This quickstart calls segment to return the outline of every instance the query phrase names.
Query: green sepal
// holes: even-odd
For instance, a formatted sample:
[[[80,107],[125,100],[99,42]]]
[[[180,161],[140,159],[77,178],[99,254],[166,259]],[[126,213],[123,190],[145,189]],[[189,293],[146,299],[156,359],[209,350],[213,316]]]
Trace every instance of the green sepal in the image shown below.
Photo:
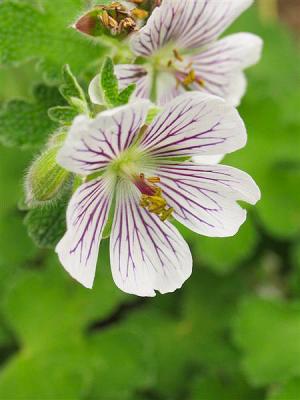
[[[119,105],[123,105],[128,103],[132,95],[136,88],[136,84],[131,84],[129,85],[119,93],[118,100]]]
[[[53,107],[48,110],[48,115],[50,119],[61,124],[62,125],[71,125],[74,119],[78,114],[77,110],[69,106],[55,106],[57,107]]]
[[[83,90],[79,84],[76,78],[73,74],[71,70],[69,65],[65,65],[62,71],[64,83],[60,88],[60,91],[63,97],[64,97],[68,102],[71,97],[79,98],[82,100],[86,101],[85,95]]]
[[[77,111],[77,113],[89,114],[89,109],[88,102],[86,98],[85,94],[82,88],[73,74],[68,64],[63,67],[63,78],[64,82],[59,89],[61,94],[65,98],[69,105]]]
[[[116,76],[114,72],[114,67],[113,62],[111,58],[107,57],[103,65],[100,78],[100,86],[102,90],[104,97],[104,99],[108,106],[114,107],[117,104],[119,92],[118,89],[118,81]]]
[[[158,114],[161,110],[159,107],[154,107],[156,106],[152,107],[151,107],[148,112],[146,119],[145,124],[148,125],[152,123],[154,119]]]
[[[60,147],[59,145],[55,147],[49,148],[38,157],[33,163],[30,168],[25,181],[26,197],[26,201],[29,206],[50,202],[56,198],[70,177],[70,173],[57,164],[56,159],[57,153]]]
[[[130,100],[130,98],[134,91],[137,85],[132,84],[123,89],[124,90],[119,91],[118,80],[115,74],[114,70],[114,66],[113,62],[111,58],[107,57],[103,65],[100,77],[100,88],[103,94],[104,100],[107,106],[111,108],[121,106],[127,104]]]

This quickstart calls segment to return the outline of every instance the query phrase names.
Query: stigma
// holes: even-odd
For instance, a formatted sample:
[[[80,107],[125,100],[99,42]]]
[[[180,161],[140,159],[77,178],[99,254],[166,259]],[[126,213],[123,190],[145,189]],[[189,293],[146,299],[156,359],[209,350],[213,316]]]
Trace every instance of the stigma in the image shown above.
[[[140,175],[135,177],[134,183],[141,193],[140,206],[145,209],[149,212],[155,214],[159,217],[161,221],[166,221],[173,213],[174,209],[168,206],[167,202],[163,196],[163,193],[161,188],[156,185],[160,182],[160,177],[150,177],[146,178],[144,174],[141,173]]]

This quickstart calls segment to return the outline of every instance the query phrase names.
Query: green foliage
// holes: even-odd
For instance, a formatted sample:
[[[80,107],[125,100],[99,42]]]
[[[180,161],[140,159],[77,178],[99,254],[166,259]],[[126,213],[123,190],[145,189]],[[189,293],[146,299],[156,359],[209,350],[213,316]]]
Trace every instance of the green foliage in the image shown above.
[[[300,330],[300,303],[296,302],[286,303],[281,300],[267,300],[253,297],[243,301],[235,322],[235,340],[237,344],[242,350],[244,355],[243,360],[243,369],[250,382],[256,385],[261,385],[270,384],[273,382],[283,382],[300,374],[300,366],[299,362],[300,352],[300,344],[299,340]]]
[[[103,92],[105,102],[106,102],[109,107],[117,107],[128,103],[131,96],[135,89],[135,84],[130,85],[121,91],[119,91],[118,82],[117,78],[114,72],[114,66],[112,60],[109,58],[107,58],[103,65],[99,84]]]
[[[78,114],[78,111],[73,108],[69,106],[55,106],[57,107],[53,107],[48,110],[48,115],[52,121],[58,122],[59,124],[64,126],[69,125],[71,125],[74,119]]]
[[[254,227],[250,215],[248,219],[236,236],[228,238],[215,238],[201,237],[197,242],[197,244],[193,250],[194,257],[199,265],[205,265],[212,269],[216,272],[222,274],[228,273],[241,265],[241,263],[246,262],[253,254],[258,244],[259,237]]]
[[[64,196],[54,203],[47,205],[37,207],[30,210],[27,214],[24,221],[27,227],[29,235],[37,246],[43,248],[54,248],[55,246],[66,231],[66,212],[67,202],[70,198],[70,194],[68,190],[65,190]]]
[[[267,400],[294,400],[298,398],[299,397],[300,389],[300,379],[298,378],[294,378],[289,381],[281,386],[273,389],[270,394],[267,398]]]
[[[33,58],[40,61],[40,66],[50,79],[59,79],[61,67],[65,63],[69,64],[75,73],[80,73],[101,55],[101,48],[96,46],[85,40],[79,35],[72,31],[70,27],[81,8],[85,5],[83,0],[69,0],[65,1],[53,0],[48,0],[38,1],[33,2],[29,1],[18,2],[14,1],[2,1],[0,5],[0,64],[10,66]]]
[[[46,141],[48,136],[58,127],[58,124],[50,120],[47,113],[49,108],[64,103],[56,87],[49,87],[42,84],[35,87],[33,93],[34,101],[16,100],[11,100],[0,109],[0,141],[8,146],[18,146],[24,148],[38,147]]]

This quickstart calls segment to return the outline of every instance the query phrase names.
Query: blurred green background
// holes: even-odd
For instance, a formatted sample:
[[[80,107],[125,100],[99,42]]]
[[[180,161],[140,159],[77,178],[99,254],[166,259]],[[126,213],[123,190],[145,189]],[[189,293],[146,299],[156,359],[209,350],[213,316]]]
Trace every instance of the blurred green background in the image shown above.
[[[299,54],[300,0],[292,0],[262,0],[240,18],[229,31],[249,31],[261,35],[265,42],[263,61],[248,72],[249,90],[239,109],[248,126],[249,142],[246,148],[226,158],[225,163],[249,172],[259,184],[263,197],[257,207],[251,208],[247,222],[233,239],[209,239],[184,231],[194,254],[194,272],[183,288],[175,293],[150,299],[142,299],[122,293],[115,287],[111,277],[106,242],[103,248],[94,288],[91,292],[71,280],[58,262],[52,249],[40,249],[34,244],[55,243],[63,218],[59,209],[27,212],[20,207],[22,196],[22,181],[31,159],[57,126],[47,118],[47,109],[62,102],[56,86],[61,82],[61,66],[68,62],[85,85],[99,67],[98,59],[103,49],[73,32],[67,27],[89,2],[80,0],[0,1],[0,313],[0,400],[55,400],[300,400],[300,58]],[[55,215],[51,228],[47,228],[47,222]]]

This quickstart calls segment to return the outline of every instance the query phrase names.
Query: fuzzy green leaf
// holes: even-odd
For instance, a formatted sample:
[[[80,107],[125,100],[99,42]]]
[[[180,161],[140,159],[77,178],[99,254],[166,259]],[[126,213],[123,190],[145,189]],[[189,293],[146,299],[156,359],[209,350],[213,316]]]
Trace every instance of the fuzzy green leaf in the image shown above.
[[[71,125],[74,119],[78,114],[78,113],[74,108],[67,106],[55,106],[57,107],[53,107],[48,110],[48,114],[51,120],[55,121],[62,125]]]
[[[64,102],[56,87],[48,87],[44,85],[39,85],[34,90],[34,102],[29,102],[22,100],[13,100],[7,103],[0,108],[0,141],[6,145],[11,146],[19,146],[23,148],[37,147],[44,143],[49,135],[58,127],[57,123],[51,120],[48,116],[48,109]]]
[[[70,196],[70,192],[66,192],[63,197],[53,204],[35,208],[29,211],[26,216],[24,222],[27,227],[29,235],[37,246],[43,248],[54,248],[66,230],[66,214],[67,202]]]
[[[118,97],[119,93],[118,88],[118,81],[116,76],[114,72],[114,66],[112,60],[109,58],[107,58],[104,63],[102,69],[100,83],[101,81],[101,86],[104,96],[105,101],[106,101],[109,106],[113,106],[118,103]]]
[[[10,66],[16,63],[23,62],[33,58],[40,61],[40,66],[46,73],[48,78],[55,79],[59,79],[60,75],[61,65],[68,63],[76,74],[81,73],[91,63],[101,56],[101,47],[95,45],[85,40],[79,35],[74,32],[70,27],[79,11],[81,10],[85,2],[82,0],[68,0],[63,2],[56,0],[51,1],[45,0],[34,3],[28,1],[24,2],[4,1],[0,3],[0,64]]]
[[[119,93],[118,98],[118,105],[120,105],[120,106],[128,103],[130,99],[131,95],[132,95],[136,88],[136,86],[135,84],[131,84],[129,85]]]
[[[113,61],[108,57],[107,57],[103,65],[100,80],[100,86],[103,92],[105,102],[106,102],[109,107],[116,107],[124,105],[128,103],[137,85],[133,84],[128,86],[119,92],[118,80],[115,74]]]

